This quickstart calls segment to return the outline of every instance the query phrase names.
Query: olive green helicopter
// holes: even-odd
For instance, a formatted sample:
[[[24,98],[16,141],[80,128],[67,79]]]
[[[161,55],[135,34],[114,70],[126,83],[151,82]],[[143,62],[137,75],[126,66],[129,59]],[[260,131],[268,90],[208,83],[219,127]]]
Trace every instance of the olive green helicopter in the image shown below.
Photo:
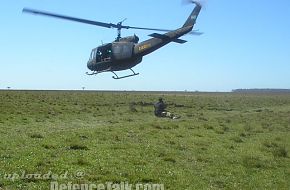
[[[111,72],[114,74],[113,79],[121,79],[138,75],[140,73],[135,73],[132,68],[138,64],[142,62],[143,56],[147,55],[164,46],[171,42],[179,43],[182,44],[188,42],[179,38],[182,36],[188,34],[197,35],[201,35],[202,33],[192,29],[195,24],[202,7],[201,3],[196,1],[190,0],[191,3],[196,4],[193,10],[182,27],[174,30],[159,29],[153,28],[136,27],[123,25],[124,20],[116,24],[100,22],[67,16],[37,10],[28,8],[24,8],[23,12],[32,14],[52,17],[62,19],[108,28],[117,28],[117,37],[113,42],[100,45],[92,50],[87,65],[88,69],[92,71],[92,73],[85,73],[88,75],[94,75],[105,72]],[[134,29],[167,32],[163,34],[153,33],[149,35],[151,38],[142,42],[138,43],[139,39],[137,35],[125,37],[121,37],[121,29]],[[132,74],[120,77],[116,73],[116,71],[126,70],[128,69],[132,70]]]

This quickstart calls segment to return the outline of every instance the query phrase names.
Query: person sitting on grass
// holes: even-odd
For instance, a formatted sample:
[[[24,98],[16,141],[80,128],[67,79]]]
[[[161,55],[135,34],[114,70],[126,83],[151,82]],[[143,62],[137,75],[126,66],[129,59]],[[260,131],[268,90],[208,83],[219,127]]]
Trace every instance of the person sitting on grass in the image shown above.
[[[155,116],[160,117],[167,117],[173,119],[177,119],[181,117],[176,116],[168,111],[166,109],[167,105],[164,103],[162,97],[161,99],[160,97],[158,102],[154,104],[154,110],[155,108],[154,112]]]

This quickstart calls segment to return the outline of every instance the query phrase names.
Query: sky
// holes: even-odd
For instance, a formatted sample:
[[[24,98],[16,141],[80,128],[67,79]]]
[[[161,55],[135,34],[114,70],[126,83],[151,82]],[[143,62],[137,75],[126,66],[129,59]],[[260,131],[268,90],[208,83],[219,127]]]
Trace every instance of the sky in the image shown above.
[[[88,0],[81,1],[61,0],[1,0],[0,13],[1,28],[0,33],[0,88],[50,90],[81,90],[83,86],[88,90],[182,91],[229,91],[240,88],[290,88],[290,0],[284,0],[271,1],[265,0],[207,0],[194,28],[204,33],[201,37],[188,35],[182,37],[188,43],[182,44],[172,43],[144,57],[142,63],[132,68],[141,75],[120,80],[112,80],[113,73],[104,73],[94,76],[88,76],[84,74],[89,71],[86,66],[91,50],[103,43],[112,42],[116,36],[116,30],[40,16],[21,13],[24,7],[32,8],[60,14],[104,22],[116,23],[126,18],[125,25],[157,28],[176,29],[182,26],[194,7],[194,4],[184,5],[181,0],[148,0],[144,1],[128,0],[110,1]],[[141,41],[148,39],[152,31],[130,30],[122,30],[122,36],[138,35]],[[131,74],[130,70],[118,72],[119,76]]]

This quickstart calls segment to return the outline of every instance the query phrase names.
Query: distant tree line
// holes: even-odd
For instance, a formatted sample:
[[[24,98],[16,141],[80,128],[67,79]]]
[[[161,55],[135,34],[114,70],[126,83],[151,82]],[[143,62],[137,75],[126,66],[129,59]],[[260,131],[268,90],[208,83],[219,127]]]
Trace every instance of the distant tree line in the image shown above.
[[[268,88],[270,89],[236,89],[232,90],[232,92],[239,93],[290,93],[290,89],[274,89]]]

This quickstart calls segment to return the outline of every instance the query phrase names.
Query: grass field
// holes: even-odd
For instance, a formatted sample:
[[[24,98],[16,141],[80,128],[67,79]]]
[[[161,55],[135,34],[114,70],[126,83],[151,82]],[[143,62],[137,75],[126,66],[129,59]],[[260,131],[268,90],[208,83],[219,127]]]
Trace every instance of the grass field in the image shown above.
[[[290,94],[249,94],[227,93],[177,93],[113,92],[25,91],[0,91],[0,189],[49,189],[51,182],[56,180],[60,183],[92,183],[97,184],[109,182],[117,183],[128,182],[132,184],[142,183],[164,184],[165,189],[269,189],[290,189]],[[171,111],[181,116],[179,120],[162,119],[154,117],[152,104],[157,101],[159,97],[163,97]]]

